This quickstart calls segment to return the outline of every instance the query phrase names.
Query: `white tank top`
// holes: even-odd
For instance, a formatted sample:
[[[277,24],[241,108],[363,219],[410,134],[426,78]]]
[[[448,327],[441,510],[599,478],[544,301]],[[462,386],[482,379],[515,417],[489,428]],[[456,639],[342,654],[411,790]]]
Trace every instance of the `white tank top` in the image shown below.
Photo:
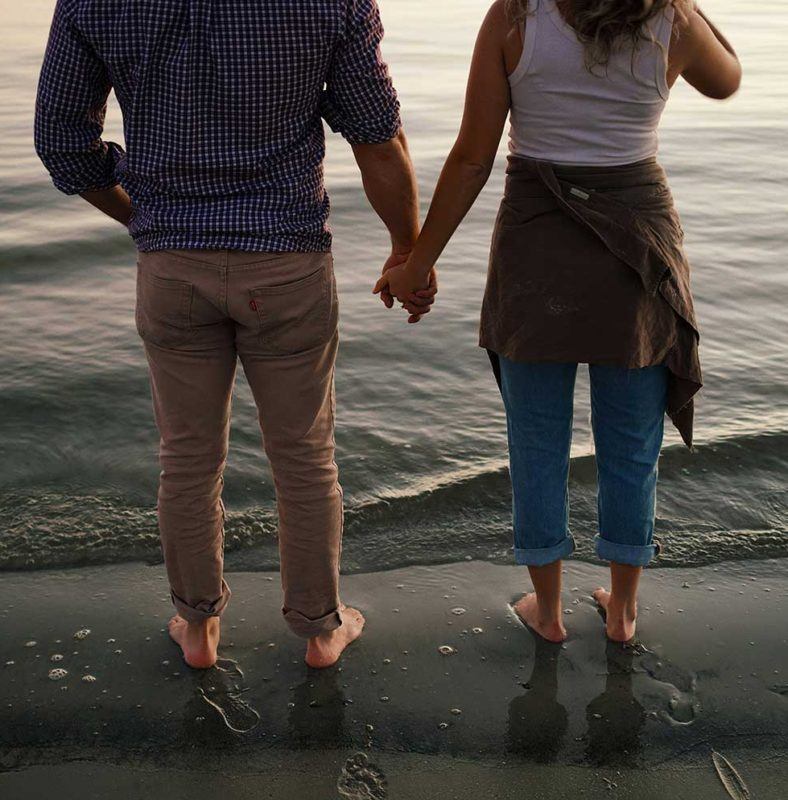
[[[525,25],[523,51],[517,67],[509,77],[512,105],[509,149],[513,154],[560,164],[609,166],[633,163],[656,155],[658,147],[657,129],[669,92],[666,76],[668,55],[674,12],[672,3],[648,21],[646,33],[654,41],[642,40],[634,50],[631,45],[614,50],[608,64],[589,70],[584,61],[584,47],[569,24],[563,19],[555,0],[530,0]]]

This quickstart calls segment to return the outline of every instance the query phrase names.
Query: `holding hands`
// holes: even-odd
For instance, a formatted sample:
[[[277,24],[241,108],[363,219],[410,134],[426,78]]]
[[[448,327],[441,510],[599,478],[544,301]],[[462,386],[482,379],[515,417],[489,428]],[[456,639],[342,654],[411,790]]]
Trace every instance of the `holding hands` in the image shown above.
[[[373,294],[379,294],[387,308],[393,308],[395,298],[408,313],[408,323],[418,323],[423,315],[429,313],[433,304],[438,290],[437,273],[433,266],[426,277],[416,271],[410,259],[410,253],[397,253],[393,252],[384,264],[381,278],[377,282],[373,290]]]

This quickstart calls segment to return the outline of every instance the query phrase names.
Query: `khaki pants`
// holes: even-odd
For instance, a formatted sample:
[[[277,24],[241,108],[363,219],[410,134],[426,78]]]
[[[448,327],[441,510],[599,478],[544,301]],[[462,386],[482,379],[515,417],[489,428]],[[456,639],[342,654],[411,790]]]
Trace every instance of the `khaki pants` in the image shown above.
[[[338,342],[337,323],[338,312],[332,259],[329,253],[271,254],[230,251],[190,250],[139,253],[136,320],[149,363],[155,418],[159,430],[161,473],[158,506],[161,540],[173,601],[179,614],[191,622],[222,613],[231,593],[223,578],[224,509],[221,496],[227,452],[232,391],[238,357],[253,393],[277,494],[284,617],[294,632],[306,638],[340,626],[338,578],[342,528],[342,497],[334,455],[334,368]]]

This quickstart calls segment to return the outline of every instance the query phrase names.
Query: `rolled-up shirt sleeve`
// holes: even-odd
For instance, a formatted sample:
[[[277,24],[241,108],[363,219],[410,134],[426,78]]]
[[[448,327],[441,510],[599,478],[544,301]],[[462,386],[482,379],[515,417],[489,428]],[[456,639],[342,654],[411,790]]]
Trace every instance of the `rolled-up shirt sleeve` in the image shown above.
[[[321,110],[322,115],[332,130],[339,133],[352,144],[370,144],[386,142],[395,137],[401,128],[400,107],[387,65],[383,60],[380,49],[383,31],[377,0],[348,0],[346,26],[333,55],[326,81]]]
[[[123,149],[115,143],[102,141],[102,135],[108,95],[112,87],[107,70],[91,45],[75,26],[71,13],[73,0],[58,0],[40,76],[36,101],[34,133],[36,151],[50,174],[57,189],[67,194],[74,194],[111,187],[117,184],[115,173],[117,163],[123,156]]]

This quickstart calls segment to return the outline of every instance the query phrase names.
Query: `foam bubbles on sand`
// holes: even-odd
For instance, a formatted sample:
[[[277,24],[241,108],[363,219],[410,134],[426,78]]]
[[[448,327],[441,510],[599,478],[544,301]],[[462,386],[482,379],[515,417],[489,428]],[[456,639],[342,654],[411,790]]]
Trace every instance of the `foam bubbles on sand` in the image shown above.
[[[73,634],[73,638],[79,640],[83,640],[89,636],[91,632],[91,630],[87,628],[84,628],[77,631]]]
[[[451,613],[457,616],[460,616],[465,614],[466,613],[466,609],[462,607],[456,607],[451,610]]]
[[[62,661],[64,657],[62,654],[56,653],[51,656],[50,659],[51,662],[57,662]]]
[[[50,680],[57,681],[61,680],[67,676],[68,674],[67,670],[60,668],[55,668],[49,671],[48,676]]]
[[[33,640],[32,640],[25,643],[25,647],[31,648],[36,646],[37,642]]]
[[[84,674],[81,679],[83,682],[90,683],[96,682],[96,677],[91,674]]]
[[[437,648],[439,653],[444,656],[448,656],[456,654],[457,650],[453,647],[449,645],[442,645]]]

